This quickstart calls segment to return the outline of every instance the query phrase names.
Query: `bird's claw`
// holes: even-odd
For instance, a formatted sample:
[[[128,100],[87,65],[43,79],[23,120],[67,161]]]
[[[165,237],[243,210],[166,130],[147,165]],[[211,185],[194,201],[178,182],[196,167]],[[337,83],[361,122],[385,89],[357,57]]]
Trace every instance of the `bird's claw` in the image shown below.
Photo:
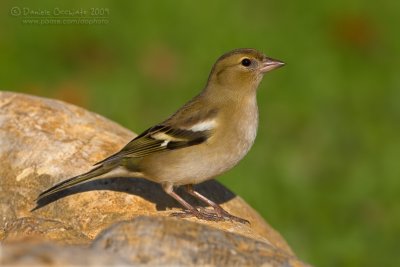
[[[215,213],[219,216],[225,219],[226,220],[235,221],[244,224],[250,224],[250,222],[248,220],[237,217],[229,213],[221,207],[219,206],[218,206],[214,208]]]
[[[204,211],[205,210],[200,210],[194,209],[196,210],[184,210],[181,212],[175,212],[170,214],[170,216],[172,216],[182,218],[196,217],[196,218],[209,221],[220,221],[224,220],[224,218],[217,215],[217,214]]]
[[[251,223],[247,220],[243,219],[230,214],[224,210],[220,211],[221,210],[215,211],[209,211],[203,208],[198,208],[200,209],[188,210],[184,210],[181,212],[175,212],[170,214],[170,216],[172,216],[182,218],[195,217],[199,219],[210,221],[224,221],[228,220],[231,221],[235,221],[244,224],[249,224]]]

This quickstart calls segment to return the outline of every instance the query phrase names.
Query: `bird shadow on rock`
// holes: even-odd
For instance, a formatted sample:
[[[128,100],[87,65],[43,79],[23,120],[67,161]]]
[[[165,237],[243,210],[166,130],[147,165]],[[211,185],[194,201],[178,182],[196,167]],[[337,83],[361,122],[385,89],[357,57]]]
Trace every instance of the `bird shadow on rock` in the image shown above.
[[[34,211],[43,207],[51,203],[67,196],[89,191],[108,190],[135,195],[139,196],[155,204],[158,211],[179,207],[178,208],[182,207],[177,201],[164,192],[160,184],[141,178],[113,177],[94,180],[55,193],[37,201],[37,206],[30,211]],[[210,180],[194,186],[194,189],[201,194],[218,204],[224,203],[234,198],[236,195],[221,184],[214,180]],[[204,203],[199,201],[191,196],[180,187],[174,191],[191,204],[195,206],[203,207],[208,206]]]

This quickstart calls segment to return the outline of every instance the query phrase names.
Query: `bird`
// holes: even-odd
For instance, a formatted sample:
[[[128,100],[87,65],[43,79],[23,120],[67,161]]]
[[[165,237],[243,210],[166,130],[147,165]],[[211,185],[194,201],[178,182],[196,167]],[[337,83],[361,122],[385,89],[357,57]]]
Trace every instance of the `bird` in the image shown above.
[[[214,178],[231,169],[248,153],[256,138],[258,123],[257,89],[265,73],[283,66],[283,62],[266,56],[258,50],[249,48],[239,48],[226,53],[219,57],[212,68],[205,86],[203,90],[164,121],[149,128],[129,142],[118,152],[94,164],[92,169],[87,172],[68,179],[59,183],[44,191],[36,199],[37,203],[46,197],[92,179],[115,177],[131,177],[144,178],[160,184],[165,192],[183,206],[182,212],[173,212],[172,216],[185,217],[191,216],[202,220],[217,221],[229,220],[244,223],[249,221],[231,214],[226,211],[219,205],[193,189],[195,185]],[[208,205],[211,209],[203,209],[195,207],[178,195],[174,189],[181,186],[189,194]]]

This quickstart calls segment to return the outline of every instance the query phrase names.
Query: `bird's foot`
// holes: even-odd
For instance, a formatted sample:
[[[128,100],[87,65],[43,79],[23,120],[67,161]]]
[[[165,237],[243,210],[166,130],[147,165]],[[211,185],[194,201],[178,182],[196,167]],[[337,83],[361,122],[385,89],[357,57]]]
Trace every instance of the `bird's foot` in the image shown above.
[[[197,208],[199,209],[188,210],[188,209],[181,212],[175,212],[170,214],[170,216],[172,216],[182,218],[195,217],[199,219],[210,221],[225,221],[227,220],[231,221],[235,221],[244,224],[249,224],[249,221],[246,220],[235,216],[230,214],[224,210],[223,209],[219,210],[214,209],[213,211],[207,210],[204,208]]]
[[[225,219],[222,217],[218,216],[218,214],[211,212],[206,211],[203,209],[199,210],[197,209],[191,210],[187,209],[180,212],[175,212],[170,214],[170,216],[172,216],[182,218],[196,217],[196,218],[209,221],[222,221]]]
[[[250,222],[248,220],[244,219],[241,218],[233,215],[224,210],[222,207],[218,206],[214,207],[212,208],[214,208],[214,212],[220,217],[224,218],[226,220],[235,221],[244,224],[250,224]]]

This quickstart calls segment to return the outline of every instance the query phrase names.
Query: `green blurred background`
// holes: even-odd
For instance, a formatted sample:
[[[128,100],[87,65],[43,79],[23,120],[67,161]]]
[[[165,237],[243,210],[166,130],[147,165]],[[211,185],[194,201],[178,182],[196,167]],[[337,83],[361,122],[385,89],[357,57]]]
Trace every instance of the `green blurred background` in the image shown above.
[[[138,132],[165,118],[203,87],[212,64],[224,52],[241,47],[252,47],[263,51],[269,56],[285,61],[287,66],[267,75],[259,90],[260,122],[259,133],[254,147],[240,165],[218,180],[247,201],[284,236],[301,259],[317,266],[399,266],[400,232],[400,134],[400,29],[400,1],[342,1],[228,1],[143,1],[135,3],[110,1],[65,1],[58,3],[43,1],[0,1],[0,88],[63,100],[87,108]],[[105,18],[104,24],[77,25],[30,25],[23,14],[25,6],[31,10],[82,9],[89,13],[83,16],[90,18],[92,10]],[[11,7],[20,7],[20,13]]]

